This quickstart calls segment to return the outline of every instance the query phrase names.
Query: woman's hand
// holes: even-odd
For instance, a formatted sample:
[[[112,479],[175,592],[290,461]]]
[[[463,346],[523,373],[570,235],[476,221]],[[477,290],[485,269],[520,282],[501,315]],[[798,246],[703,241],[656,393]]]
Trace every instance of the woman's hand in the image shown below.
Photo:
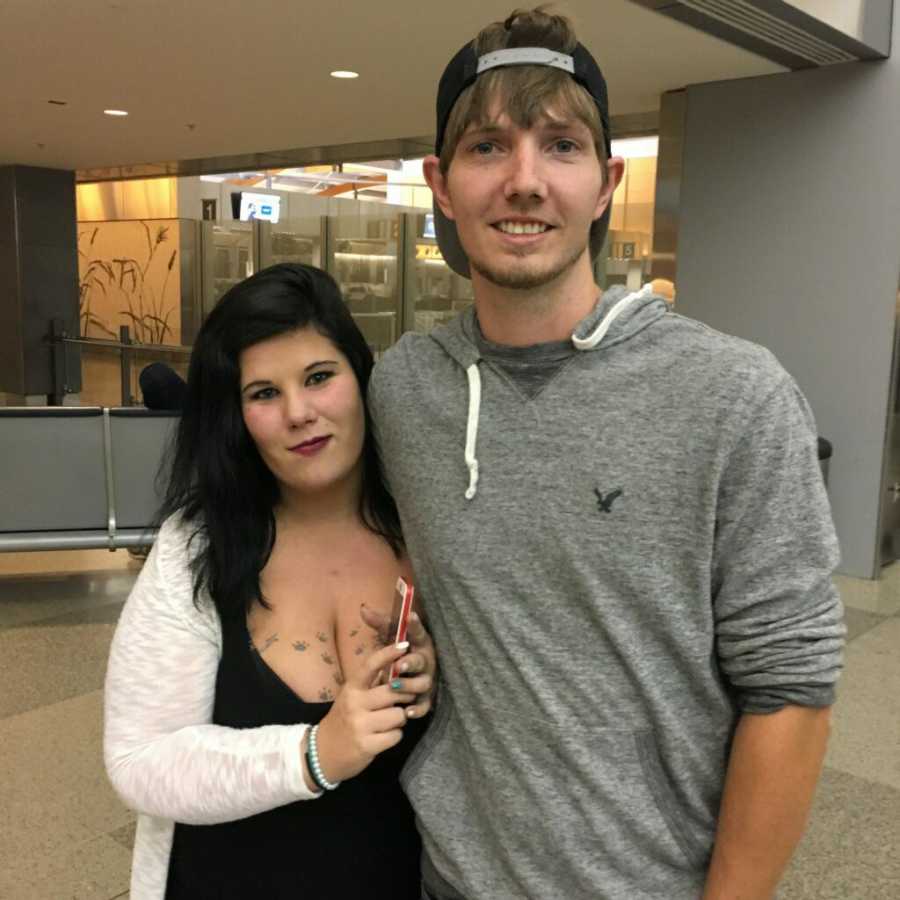
[[[422,718],[432,709],[436,687],[436,655],[434,645],[428,632],[425,628],[418,613],[412,612],[410,616],[407,631],[407,639],[410,645],[409,653],[398,663],[403,692],[415,694],[415,703],[406,707],[407,718]],[[364,622],[377,633],[379,640],[383,645],[387,640],[388,617],[363,605],[361,609],[361,616]]]
[[[369,765],[376,755],[399,743],[403,735],[402,729],[407,720],[406,707],[397,704],[408,704],[416,700],[415,691],[399,690],[388,684],[379,684],[381,673],[397,660],[409,660],[409,642],[403,644],[384,646],[370,654],[364,664],[348,675],[330,710],[320,723],[317,738],[318,757],[325,777],[332,782],[341,781],[355,776]],[[308,787],[315,788],[304,762],[304,771]]]

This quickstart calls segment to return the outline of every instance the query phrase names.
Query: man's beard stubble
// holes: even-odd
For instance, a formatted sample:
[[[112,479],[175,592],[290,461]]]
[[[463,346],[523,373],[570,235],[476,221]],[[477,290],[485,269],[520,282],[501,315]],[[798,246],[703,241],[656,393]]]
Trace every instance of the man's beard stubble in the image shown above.
[[[527,255],[523,254],[519,257],[520,263],[512,262],[507,268],[493,267],[472,256],[468,256],[470,268],[491,284],[502,288],[525,291],[538,289],[554,281],[574,266],[587,249],[587,243],[581,249],[574,251],[572,255],[558,265],[539,271],[526,265]]]

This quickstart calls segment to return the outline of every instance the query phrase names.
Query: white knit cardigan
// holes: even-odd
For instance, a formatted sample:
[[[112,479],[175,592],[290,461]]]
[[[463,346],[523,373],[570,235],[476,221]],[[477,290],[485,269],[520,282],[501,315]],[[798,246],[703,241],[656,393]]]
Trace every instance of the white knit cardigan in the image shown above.
[[[307,725],[235,729],[211,724],[217,669],[222,650],[222,635],[218,617],[208,599],[200,611],[194,606],[188,555],[189,526],[172,517],[165,522],[123,610],[112,643],[105,687],[104,758],[109,779],[124,802],[138,812],[130,892],[131,900],[164,900],[174,823],[215,824],[250,816],[294,801],[320,796],[307,788],[303,775],[300,747]]]

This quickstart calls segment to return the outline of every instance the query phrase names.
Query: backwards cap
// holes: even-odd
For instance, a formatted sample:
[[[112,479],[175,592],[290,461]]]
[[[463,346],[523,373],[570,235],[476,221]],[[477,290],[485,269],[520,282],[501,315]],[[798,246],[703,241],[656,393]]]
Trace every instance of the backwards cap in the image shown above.
[[[478,57],[472,42],[468,42],[458,51],[445,68],[439,83],[436,108],[437,122],[435,154],[439,156],[443,146],[447,124],[453,107],[464,90],[474,83],[480,75],[495,68],[522,65],[532,65],[552,67],[566,72],[585,89],[597,105],[601,123],[607,157],[611,156],[611,146],[606,82],[598,65],[589,52],[579,42],[571,55],[541,47],[518,47],[496,50]],[[459,240],[455,223],[446,217],[435,200],[433,204],[436,238],[444,260],[457,273],[468,278],[470,274],[468,259]],[[601,216],[592,224],[590,232],[590,258],[595,259],[602,248],[608,228],[611,211],[611,203]]]

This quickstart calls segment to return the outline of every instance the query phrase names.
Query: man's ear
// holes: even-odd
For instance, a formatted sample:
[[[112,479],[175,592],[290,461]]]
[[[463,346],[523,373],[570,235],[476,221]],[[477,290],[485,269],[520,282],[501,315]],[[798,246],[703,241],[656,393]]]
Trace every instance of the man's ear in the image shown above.
[[[423,161],[423,172],[426,182],[430,188],[435,199],[446,218],[450,219],[454,218],[447,188],[447,176],[441,172],[439,158],[434,155],[428,155]]]
[[[594,219],[598,219],[612,202],[613,195],[624,174],[625,163],[623,157],[610,157],[607,163],[604,186],[598,197],[598,201],[595,211]]]

